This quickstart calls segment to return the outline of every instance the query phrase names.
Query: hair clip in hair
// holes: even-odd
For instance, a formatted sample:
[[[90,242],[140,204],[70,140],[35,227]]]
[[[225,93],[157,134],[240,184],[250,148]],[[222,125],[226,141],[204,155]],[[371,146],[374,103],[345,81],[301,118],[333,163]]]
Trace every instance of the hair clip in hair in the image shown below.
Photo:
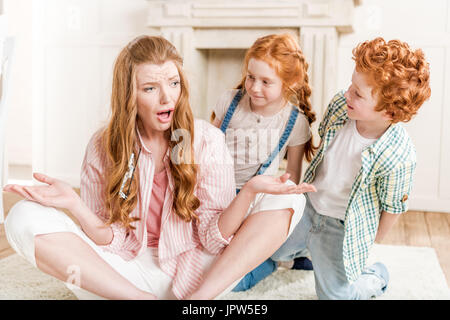
[[[141,150],[140,148],[139,152],[138,157],[136,160],[136,164],[134,162],[135,153],[132,153],[128,162],[128,170],[125,174],[122,181],[121,187],[119,192],[119,196],[123,199],[127,199],[130,189],[131,185],[134,175],[135,167],[138,161]],[[123,191],[124,188],[126,183],[129,179],[131,179],[126,195]]]

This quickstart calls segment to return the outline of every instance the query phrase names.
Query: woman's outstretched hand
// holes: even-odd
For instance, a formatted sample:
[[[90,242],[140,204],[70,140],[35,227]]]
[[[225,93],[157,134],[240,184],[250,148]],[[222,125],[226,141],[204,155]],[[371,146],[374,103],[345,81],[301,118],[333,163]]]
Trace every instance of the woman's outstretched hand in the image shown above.
[[[248,188],[250,192],[257,193],[280,194],[301,194],[307,192],[317,192],[316,188],[312,185],[307,183],[303,183],[296,185],[289,185],[284,183],[289,179],[290,175],[289,173],[286,173],[281,176],[277,177],[266,175],[259,175],[252,178],[246,183],[244,187]]]
[[[37,180],[46,184],[47,185],[31,186],[25,186],[13,184],[5,186],[3,190],[9,192],[15,193],[25,198],[25,199],[37,202],[45,206],[67,209],[71,211],[81,202],[80,198],[70,185],[62,181],[40,173],[34,173],[33,177]]]

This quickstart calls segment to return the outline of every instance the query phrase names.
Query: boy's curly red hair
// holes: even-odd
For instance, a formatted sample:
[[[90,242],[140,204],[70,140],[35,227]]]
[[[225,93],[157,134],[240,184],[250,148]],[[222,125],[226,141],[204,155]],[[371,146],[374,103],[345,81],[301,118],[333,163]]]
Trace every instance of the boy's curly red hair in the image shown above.
[[[356,47],[352,51],[356,66],[356,71],[365,74],[369,82],[373,87],[373,95],[378,94],[378,103],[374,110],[379,111],[385,111],[392,119],[392,123],[401,122],[407,122],[415,115],[421,106],[431,95],[431,90],[429,86],[430,79],[429,64],[425,59],[422,49],[412,50],[407,43],[397,40],[393,40],[386,42],[383,38],[379,37],[373,40],[361,43]]]

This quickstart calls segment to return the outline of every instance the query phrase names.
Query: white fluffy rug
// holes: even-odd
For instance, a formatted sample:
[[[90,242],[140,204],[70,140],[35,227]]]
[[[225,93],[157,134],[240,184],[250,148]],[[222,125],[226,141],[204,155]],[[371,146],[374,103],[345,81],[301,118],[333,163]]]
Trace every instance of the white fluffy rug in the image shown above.
[[[418,247],[375,245],[372,250],[369,263],[380,261],[385,263],[390,273],[390,281],[387,292],[377,299],[450,299],[450,292],[444,275],[439,263],[434,249],[426,247]],[[77,299],[62,282],[51,277],[34,268],[17,254],[0,260],[0,299]],[[314,277],[312,271],[304,271],[288,270],[280,268],[277,272],[263,280],[256,286],[247,292],[229,293],[222,299],[250,300],[266,299],[270,300],[285,299],[317,299],[314,288]]]

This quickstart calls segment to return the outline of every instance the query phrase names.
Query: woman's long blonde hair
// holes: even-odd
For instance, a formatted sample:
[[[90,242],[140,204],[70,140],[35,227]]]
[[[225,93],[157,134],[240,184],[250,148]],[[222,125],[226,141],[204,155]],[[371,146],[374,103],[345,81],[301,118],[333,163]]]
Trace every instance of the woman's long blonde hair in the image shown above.
[[[307,118],[310,125],[317,119],[315,113],[312,109],[310,101],[311,91],[307,74],[308,64],[296,40],[291,34],[286,33],[284,34],[271,34],[257,39],[251,47],[247,50],[244,61],[243,72],[243,77],[237,88],[245,91],[245,84],[249,60],[252,58],[264,61],[274,69],[283,82],[283,94],[285,99],[300,108]],[[307,161],[311,161],[317,148],[313,144],[312,137],[305,145],[305,157]]]
[[[132,153],[137,157],[139,151],[137,131],[137,98],[136,67],[142,63],[162,64],[168,61],[173,61],[179,71],[181,86],[181,93],[175,109],[169,133],[169,139],[175,130],[183,129],[190,134],[190,144],[184,155],[188,154],[189,164],[171,157],[170,169],[174,184],[173,203],[173,209],[179,217],[188,222],[196,218],[195,210],[199,207],[200,203],[194,193],[197,175],[197,169],[194,163],[193,149],[194,133],[194,120],[189,100],[188,84],[182,68],[182,59],[173,45],[163,37],[147,36],[140,36],[129,43],[120,53],[115,63],[113,75],[111,102],[111,116],[108,124],[102,133],[102,143],[107,156],[105,178],[105,205],[109,215],[109,224],[120,221],[126,228],[133,228],[130,223],[140,219],[136,218],[132,219],[128,216],[137,205],[139,190],[139,162],[137,164],[131,184],[131,178],[123,189],[130,192],[125,200],[119,196],[122,180],[128,169],[128,162]],[[169,155],[176,144],[176,141],[169,140]]]

